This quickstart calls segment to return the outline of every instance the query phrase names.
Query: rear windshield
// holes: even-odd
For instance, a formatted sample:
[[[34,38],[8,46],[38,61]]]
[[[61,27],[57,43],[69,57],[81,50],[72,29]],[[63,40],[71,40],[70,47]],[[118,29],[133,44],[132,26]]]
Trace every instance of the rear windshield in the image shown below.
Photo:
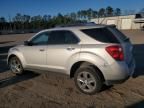
[[[95,39],[96,40],[101,41],[99,42],[110,43],[120,43],[118,40],[110,30],[106,27],[102,28],[98,28],[86,29],[82,29],[81,31],[91,37]]]
[[[116,28],[114,27],[110,27],[110,30],[115,34],[123,41],[127,41],[128,39],[128,37],[127,37],[120,31]]]

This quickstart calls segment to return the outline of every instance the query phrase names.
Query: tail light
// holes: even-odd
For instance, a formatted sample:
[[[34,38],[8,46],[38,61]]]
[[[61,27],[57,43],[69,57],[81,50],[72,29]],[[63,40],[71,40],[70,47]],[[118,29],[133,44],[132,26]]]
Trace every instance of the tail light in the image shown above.
[[[117,45],[114,45],[106,47],[106,50],[115,60],[122,61],[124,60],[124,54],[121,46]]]

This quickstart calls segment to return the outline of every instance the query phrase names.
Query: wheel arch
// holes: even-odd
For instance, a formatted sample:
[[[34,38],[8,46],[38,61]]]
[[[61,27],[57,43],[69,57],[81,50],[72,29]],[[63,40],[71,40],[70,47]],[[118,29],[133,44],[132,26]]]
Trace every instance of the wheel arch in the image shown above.
[[[76,71],[80,66],[89,66],[87,65],[94,67],[95,71],[96,69],[98,73],[103,81],[105,81],[104,75],[103,74],[99,67],[97,66],[93,63],[86,61],[79,61],[75,63],[74,63],[71,68],[70,71],[70,78],[73,78]]]
[[[26,67],[26,63],[24,58],[22,54],[18,53],[19,54],[15,53],[11,53],[10,55],[9,53],[7,60],[7,64],[9,64],[9,60],[13,57],[17,57],[20,61],[24,69]]]
[[[86,52],[82,52],[81,54],[80,52],[79,59],[75,60],[69,65],[68,70],[70,77],[71,78],[74,76],[75,72],[80,66],[81,65],[84,63],[85,63],[92,66],[97,70],[98,70],[98,71],[104,80],[105,78],[106,80],[106,71],[108,67],[107,64],[108,64],[106,60],[98,55],[97,55],[93,53]]]

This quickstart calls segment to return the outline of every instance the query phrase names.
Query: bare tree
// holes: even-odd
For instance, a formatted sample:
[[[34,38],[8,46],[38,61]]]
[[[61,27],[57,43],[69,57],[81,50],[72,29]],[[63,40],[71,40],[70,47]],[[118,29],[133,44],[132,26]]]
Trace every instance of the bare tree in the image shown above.
[[[121,9],[120,8],[116,8],[114,11],[114,15],[116,16],[120,16],[121,14]]]
[[[114,12],[113,8],[110,6],[109,5],[106,9],[106,16],[110,16],[108,17],[113,16],[113,12]]]
[[[98,13],[98,17],[104,17],[106,13],[105,14],[106,10],[104,8],[100,8],[102,9],[99,9]]]

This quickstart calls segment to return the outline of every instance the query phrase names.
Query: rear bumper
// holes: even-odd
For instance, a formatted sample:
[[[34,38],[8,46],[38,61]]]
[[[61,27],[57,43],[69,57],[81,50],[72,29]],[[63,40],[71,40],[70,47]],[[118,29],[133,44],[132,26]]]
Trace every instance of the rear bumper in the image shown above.
[[[118,84],[122,83],[129,79],[129,76],[130,78],[133,74],[135,69],[135,60],[133,60],[128,64],[124,63],[126,62],[121,62],[115,63],[111,65],[111,72],[108,72],[106,78],[105,77],[106,82],[105,82],[107,85]]]

